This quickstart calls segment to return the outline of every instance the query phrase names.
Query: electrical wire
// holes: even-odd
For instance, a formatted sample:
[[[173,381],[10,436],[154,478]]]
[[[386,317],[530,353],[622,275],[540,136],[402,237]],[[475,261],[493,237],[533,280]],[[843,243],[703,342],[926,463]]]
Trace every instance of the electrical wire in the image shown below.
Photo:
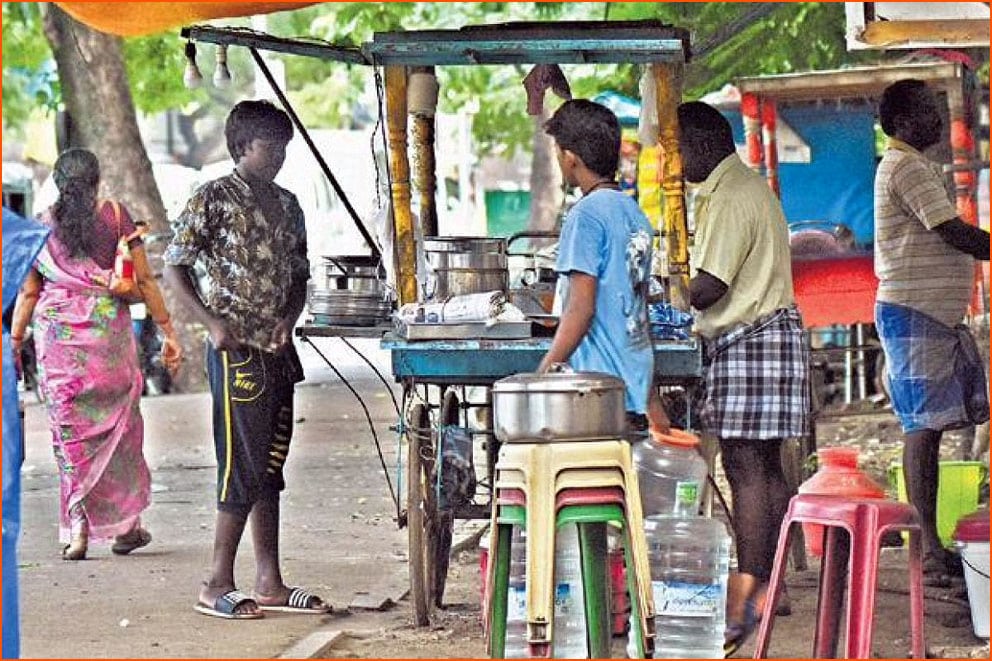
[[[364,411],[370,430],[375,448],[382,467],[389,491],[396,508],[397,523],[401,515],[399,498],[393,486],[378,437],[371,414],[362,397],[344,376],[331,362],[317,346],[307,338],[302,338],[310,345],[356,398]]]
[[[397,416],[401,416],[401,410],[398,403],[391,385],[380,371],[372,362],[344,337],[338,338],[364,361],[376,375],[385,387],[392,401]]]

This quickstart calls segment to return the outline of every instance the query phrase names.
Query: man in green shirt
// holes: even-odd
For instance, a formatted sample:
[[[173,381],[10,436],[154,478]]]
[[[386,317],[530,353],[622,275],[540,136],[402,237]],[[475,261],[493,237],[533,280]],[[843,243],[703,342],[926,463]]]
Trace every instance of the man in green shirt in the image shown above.
[[[756,622],[756,601],[770,577],[780,526],[791,495],[781,466],[780,447],[785,439],[808,434],[810,414],[809,353],[802,322],[794,303],[788,228],[779,201],[761,177],[746,166],[737,155],[730,125],[716,109],[695,101],[679,106],[680,144],[686,181],[699,186],[695,200],[696,233],[692,259],[694,274],[690,282],[690,302],[697,311],[696,328],[707,344],[706,399],[701,416],[704,428],[719,438],[723,465],[731,487],[738,567],[728,586],[726,654],[733,654],[750,634]]]

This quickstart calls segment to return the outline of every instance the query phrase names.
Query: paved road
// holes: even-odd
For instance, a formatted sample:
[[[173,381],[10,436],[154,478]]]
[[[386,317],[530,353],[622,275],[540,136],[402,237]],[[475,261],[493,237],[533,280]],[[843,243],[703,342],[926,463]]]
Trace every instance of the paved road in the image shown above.
[[[226,622],[194,613],[192,606],[209,562],[213,530],[213,487],[215,470],[209,424],[209,394],[189,394],[144,399],[142,407],[146,423],[146,455],[153,473],[153,503],[144,521],[156,538],[152,544],[128,557],[114,557],[107,547],[91,548],[88,560],[74,564],[60,560],[57,538],[57,479],[43,408],[27,397],[23,511],[24,523],[20,557],[22,589],[22,650],[24,657],[136,657],[267,658],[276,656],[316,629],[332,627],[341,614],[324,617],[276,614],[260,621]],[[298,389],[294,446],[287,467],[288,491],[284,494],[282,552],[287,581],[314,589],[341,609],[357,595],[383,584],[402,585],[406,582],[406,535],[392,521],[395,512],[364,416],[351,393],[304,347],[304,360],[310,384]],[[382,383],[338,341],[321,345],[354,383],[371,410],[389,467],[395,476],[397,436],[388,428],[397,418]],[[237,569],[240,586],[250,591],[255,566],[248,545]],[[363,345],[388,376],[388,357],[368,342]]]

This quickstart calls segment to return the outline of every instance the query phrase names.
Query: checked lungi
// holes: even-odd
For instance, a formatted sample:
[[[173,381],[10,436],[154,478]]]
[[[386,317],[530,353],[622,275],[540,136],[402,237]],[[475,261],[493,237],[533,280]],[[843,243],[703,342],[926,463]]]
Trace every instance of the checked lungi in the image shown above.
[[[758,319],[753,323],[735,328],[707,343],[706,398],[701,413],[701,421],[705,430],[722,439],[766,440],[799,437],[808,434],[811,420],[810,355],[806,334],[798,310],[792,307],[773,312]]]
[[[952,328],[925,314],[909,307],[890,303],[876,302],[876,323],[886,360],[886,379],[895,412],[906,434],[926,429],[944,431],[981,423],[989,419],[989,402],[985,370],[974,338],[967,326],[962,324]]]

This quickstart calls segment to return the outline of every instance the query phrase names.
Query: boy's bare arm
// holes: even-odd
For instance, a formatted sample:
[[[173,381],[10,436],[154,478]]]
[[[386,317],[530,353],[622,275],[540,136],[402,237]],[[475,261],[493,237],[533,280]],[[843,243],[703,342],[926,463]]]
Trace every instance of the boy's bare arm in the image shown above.
[[[547,371],[553,364],[566,362],[581,342],[590,327],[595,313],[597,282],[595,277],[584,273],[572,272],[569,277],[568,297],[551,346],[538,367],[539,372]]]

